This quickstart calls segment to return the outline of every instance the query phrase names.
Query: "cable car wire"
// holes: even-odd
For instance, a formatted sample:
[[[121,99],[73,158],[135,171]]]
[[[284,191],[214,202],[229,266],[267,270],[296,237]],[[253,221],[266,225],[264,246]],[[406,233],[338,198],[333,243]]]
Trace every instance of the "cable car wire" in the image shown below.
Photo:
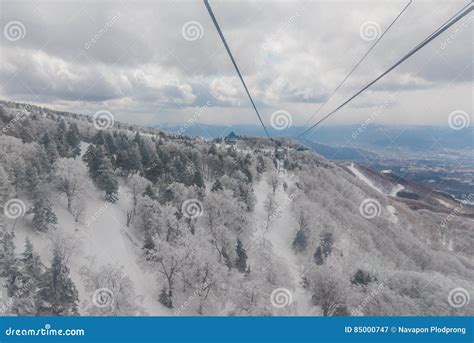
[[[426,38],[416,46],[409,52],[387,70],[381,74],[375,79],[369,83],[332,111],[326,115],[313,125],[297,136],[296,138],[299,138],[309,132],[317,126],[322,122],[334,114],[350,102],[355,98],[397,67],[414,54],[422,48],[428,44],[434,39],[444,32],[474,9],[474,5],[468,4]]]
[[[243,78],[234,58],[231,51],[221,30],[216,18],[208,1],[209,0],[203,0],[207,10],[216,28],[226,50],[230,58],[239,77],[254,109],[263,128],[268,138],[270,138],[270,136],[265,125],[264,124],[255,104],[251,95]]]
[[[311,120],[321,111],[334,95],[347,80],[365,59],[369,54],[375,47],[384,36],[402,15],[406,10],[412,3],[412,0],[410,0],[407,4],[384,31],[377,39],[368,50],[354,66],[342,81],[338,85],[326,99],[323,104],[321,104],[314,114],[313,113],[303,126],[306,127]],[[298,135],[294,136],[297,137]]]

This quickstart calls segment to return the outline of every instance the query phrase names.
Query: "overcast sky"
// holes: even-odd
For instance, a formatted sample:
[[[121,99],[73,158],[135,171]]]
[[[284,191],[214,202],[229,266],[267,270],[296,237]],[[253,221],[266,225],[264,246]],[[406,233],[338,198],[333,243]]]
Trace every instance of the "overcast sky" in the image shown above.
[[[0,0],[2,34],[0,40],[0,99],[32,102],[57,109],[89,114],[104,109],[112,112],[117,120],[145,125],[185,122],[196,116],[198,121],[213,124],[257,123],[256,117],[202,1],[10,1]],[[266,124],[274,111],[283,110],[291,114],[293,125],[304,124],[374,41],[377,35],[387,27],[408,1],[228,1],[210,0],[211,5]],[[449,114],[456,110],[466,111],[472,119],[473,35],[474,13],[461,21],[328,121],[327,124],[360,123],[371,117],[384,124],[404,124],[447,125]],[[416,0],[318,116],[326,113],[386,69],[470,1],[428,1]]]

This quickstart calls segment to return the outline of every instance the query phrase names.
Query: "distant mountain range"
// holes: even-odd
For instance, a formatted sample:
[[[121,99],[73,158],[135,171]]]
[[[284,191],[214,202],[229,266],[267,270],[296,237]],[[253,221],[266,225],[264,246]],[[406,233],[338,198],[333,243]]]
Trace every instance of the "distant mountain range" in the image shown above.
[[[393,126],[371,125],[364,128],[360,125],[345,125],[341,126],[323,126],[314,130],[311,134],[304,137],[303,143],[316,142],[325,157],[332,154],[334,148],[345,147],[336,156],[347,160],[346,156],[351,156],[351,159],[356,159],[359,154],[353,149],[364,149],[375,152],[381,149],[400,150],[410,150],[414,152],[437,149],[472,149],[474,145],[474,127],[470,127],[460,130],[454,130],[448,127],[420,126]],[[264,136],[265,132],[260,126],[252,125],[233,125],[229,126],[200,124],[196,123],[185,129],[185,135],[209,137],[207,138],[223,137],[232,131],[239,135],[254,136]],[[295,136],[303,131],[303,127],[294,126],[287,129],[279,131],[269,127],[267,128],[271,136],[279,137],[286,136],[291,137]],[[155,126],[167,131],[178,131],[185,125],[170,124],[161,124]]]

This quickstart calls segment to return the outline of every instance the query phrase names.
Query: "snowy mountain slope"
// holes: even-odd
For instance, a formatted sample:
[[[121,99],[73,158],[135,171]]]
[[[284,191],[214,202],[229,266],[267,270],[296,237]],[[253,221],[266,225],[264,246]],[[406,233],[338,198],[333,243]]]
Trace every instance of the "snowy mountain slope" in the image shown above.
[[[369,168],[356,163],[340,162],[340,165],[362,181],[377,191],[382,194],[388,195],[399,201],[406,203],[411,208],[415,210],[422,208],[437,212],[443,212],[448,214],[455,210],[458,214],[470,217],[474,217],[474,209],[469,206],[464,206],[458,201],[448,195],[436,192],[406,180],[404,178],[391,173],[377,173]]]
[[[116,128],[98,130],[84,117],[36,109],[18,126],[13,126],[0,137],[0,193],[3,212],[0,216],[0,280],[10,303],[2,313],[9,315],[293,315],[457,315],[473,314],[470,306],[452,307],[449,297],[453,288],[471,294],[474,266],[472,247],[474,242],[473,221],[460,215],[464,209],[451,213],[437,213],[423,209],[415,211],[391,195],[404,184],[382,188],[355,165],[353,173],[309,151],[297,151],[295,143],[284,139],[276,141],[242,137],[235,148],[213,141],[168,135],[160,131]],[[20,106],[13,106],[1,113],[2,123],[10,122]],[[277,146],[290,147],[281,162],[277,160],[274,153]],[[25,206],[19,214],[7,205],[12,199]],[[62,282],[56,294],[50,294],[51,282],[56,278]],[[32,242],[34,254],[24,254],[26,237]]]
[[[157,281],[154,275],[146,272],[139,262],[141,257],[135,243],[130,239],[131,235],[126,225],[126,212],[130,205],[131,196],[126,195],[127,189],[123,186],[122,196],[116,205],[108,203],[103,200],[99,191],[92,189],[86,194],[88,201],[84,213],[84,221],[79,223],[74,222],[74,219],[64,206],[62,199],[55,199],[53,208],[58,218],[57,228],[52,232],[44,234],[31,233],[29,218],[19,221],[15,229],[16,241],[19,252],[23,245],[25,238],[29,237],[39,253],[43,261],[50,261],[52,257],[52,241],[60,237],[67,240],[70,246],[79,245],[71,253],[70,259],[71,277],[76,285],[81,285],[81,268],[111,264],[123,267],[124,271],[131,279],[138,295],[143,297],[143,305],[148,315],[171,315],[170,311],[163,307],[157,300],[157,293],[154,285]],[[89,300],[90,295],[79,287],[80,299]]]

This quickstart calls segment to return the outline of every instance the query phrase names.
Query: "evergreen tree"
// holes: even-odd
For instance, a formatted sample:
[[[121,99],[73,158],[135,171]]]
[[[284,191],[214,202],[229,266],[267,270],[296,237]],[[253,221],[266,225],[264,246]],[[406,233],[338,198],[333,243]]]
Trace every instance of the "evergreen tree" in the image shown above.
[[[142,164],[140,152],[137,143],[133,143],[128,151],[128,159],[127,168],[130,172],[134,173],[135,172],[141,172],[143,167]]]
[[[10,198],[13,191],[13,188],[8,178],[7,174],[2,166],[0,166],[0,203],[3,204]]]
[[[52,224],[57,224],[57,218],[52,209],[51,203],[47,199],[43,198],[39,198],[35,203],[32,211],[34,214],[32,221],[34,227],[39,231],[47,231]]]
[[[313,258],[314,256],[314,262],[318,265],[323,265],[324,261],[324,257],[323,255],[321,246],[318,246],[315,252]]]
[[[248,257],[245,249],[240,239],[237,240],[236,253],[237,257],[236,258],[235,266],[240,272],[245,273],[247,270],[247,259]]]
[[[150,231],[146,231],[145,234],[144,244],[142,248],[145,258],[146,259],[148,260],[155,249],[155,243],[154,243],[152,235],[148,232]]]
[[[223,190],[223,187],[219,179],[217,179],[214,183],[211,189],[212,192],[214,192]]]
[[[40,142],[44,147],[49,160],[50,164],[52,164],[58,159],[59,155],[56,143],[54,140],[52,140],[48,132],[46,132],[43,136]]]
[[[27,277],[35,282],[39,282],[42,272],[42,263],[38,254],[34,250],[33,246],[29,238],[26,238],[25,243],[25,249],[20,258],[21,263],[23,272]]]
[[[105,155],[103,149],[104,148],[94,146],[93,144],[90,144],[86,152],[83,157],[83,161],[87,164],[89,170],[89,174],[94,181],[97,177],[98,177],[99,173],[98,171],[100,166],[101,160],[105,159]]]
[[[38,255],[34,251],[33,246],[28,238],[25,240],[25,249],[20,258],[21,274],[21,286],[14,303],[12,305],[12,312],[20,316],[34,316],[37,312],[35,295],[39,285],[43,271],[43,265]]]
[[[98,130],[96,134],[93,138],[93,143],[98,146],[106,146],[106,140],[104,130]]]
[[[71,157],[75,157],[79,155],[80,153],[80,141],[81,143],[80,134],[77,125],[73,123],[69,125],[69,129],[66,135],[66,140],[69,146],[70,150],[69,154]]]
[[[304,252],[307,246],[307,237],[306,233],[304,229],[299,229],[292,244],[292,246],[295,252],[299,253]]]
[[[139,145],[139,150],[141,158],[142,165],[144,166],[149,164],[152,160],[152,154],[147,146],[143,140]]]
[[[69,270],[63,261],[63,258],[56,247],[53,252],[53,259],[51,267],[42,275],[38,291],[36,296],[37,306],[37,315],[46,315],[59,316],[76,315],[78,314],[77,309],[79,299],[77,290],[73,282],[69,277]]]
[[[9,232],[3,229],[0,233],[0,277],[6,278],[6,285],[9,296],[12,296],[16,290],[16,281],[20,274],[19,271],[19,262],[16,256],[15,251],[14,234]]]
[[[166,289],[167,288],[163,287],[160,293],[159,298],[160,303],[167,307],[168,308],[173,308],[172,299],[172,298],[169,293]]]
[[[355,274],[352,280],[351,279],[351,283],[359,285],[367,286],[369,283],[373,281],[372,277],[369,273],[364,271],[360,269],[358,269]]]
[[[147,185],[147,186],[143,194],[144,196],[148,196],[150,198],[154,200],[157,200],[158,198],[157,193],[152,185]]]
[[[37,168],[33,165],[29,163],[25,172],[25,178],[27,183],[26,186],[26,190],[31,194],[33,194],[37,192],[39,187],[40,181]]]
[[[67,136],[67,127],[66,123],[62,118],[57,127],[55,138],[55,140],[58,151],[60,157],[67,157],[69,150],[69,146],[68,144],[66,134]]]
[[[200,188],[204,188],[204,181],[202,176],[199,170],[196,170],[193,177],[193,184]]]
[[[98,171],[99,175],[97,179],[97,184],[106,192],[105,197],[108,202],[115,203],[118,199],[118,189],[119,185],[116,177],[112,170],[112,166],[109,160],[105,157],[101,162]]]
[[[314,255],[314,260],[317,265],[322,265],[327,257],[331,254],[334,241],[333,234],[330,232],[326,232],[322,234],[322,237],[320,241],[320,245],[317,248]]]
[[[144,174],[147,179],[154,183],[156,183],[164,173],[164,170],[162,162],[157,156],[150,164],[145,166]]]
[[[106,130],[104,134],[105,136],[105,145],[107,149],[110,154],[116,154],[117,152],[117,148],[114,137],[107,131]]]
[[[26,173],[25,171],[27,168],[25,161],[21,158],[12,161],[12,165],[13,183],[16,192],[18,192],[24,190],[28,187],[28,180],[26,177]]]

